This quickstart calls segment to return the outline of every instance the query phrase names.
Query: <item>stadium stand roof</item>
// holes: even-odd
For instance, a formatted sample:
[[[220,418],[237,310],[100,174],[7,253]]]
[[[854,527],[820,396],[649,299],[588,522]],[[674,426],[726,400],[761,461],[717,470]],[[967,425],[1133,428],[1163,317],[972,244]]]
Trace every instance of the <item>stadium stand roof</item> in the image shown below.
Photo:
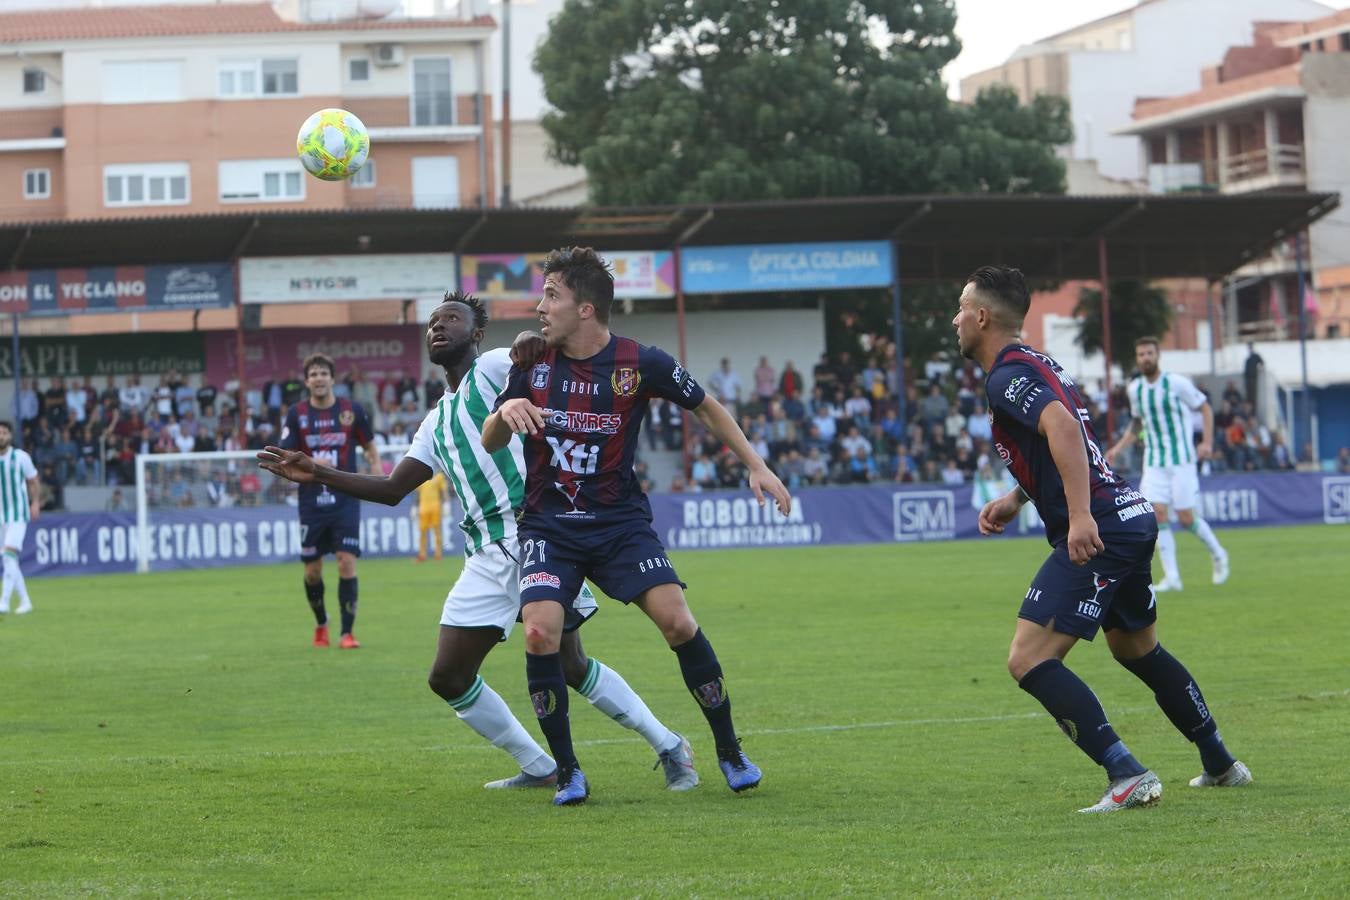
[[[1337,194],[1300,192],[1235,195],[1113,196],[1109,197],[1009,195],[871,197],[632,208],[394,209],[263,212],[0,224],[0,268],[25,269],[220,261],[246,256],[310,256],[373,253],[457,252],[462,253],[540,252],[570,244],[585,244],[609,251],[715,245],[874,240],[898,240],[902,281],[957,280],[985,263],[1011,264],[1037,279],[1098,279],[1098,241],[1105,240],[1109,276],[1113,279],[1185,277],[1220,279],[1334,209],[1340,201]]]

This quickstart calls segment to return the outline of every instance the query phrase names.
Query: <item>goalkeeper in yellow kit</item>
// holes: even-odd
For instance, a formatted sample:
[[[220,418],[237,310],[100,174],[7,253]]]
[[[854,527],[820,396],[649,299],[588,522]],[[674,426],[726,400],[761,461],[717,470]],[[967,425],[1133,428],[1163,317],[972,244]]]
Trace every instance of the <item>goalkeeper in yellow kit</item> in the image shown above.
[[[427,559],[427,536],[430,531],[435,560],[442,559],[441,541],[442,515],[443,504],[448,502],[448,489],[446,480],[439,472],[428,480],[420,484],[417,488],[418,528],[418,563]]]

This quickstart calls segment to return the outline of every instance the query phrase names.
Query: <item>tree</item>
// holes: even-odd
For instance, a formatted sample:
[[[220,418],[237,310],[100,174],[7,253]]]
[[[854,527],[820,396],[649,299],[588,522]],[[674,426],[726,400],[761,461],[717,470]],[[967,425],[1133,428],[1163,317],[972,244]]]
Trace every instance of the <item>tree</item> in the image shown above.
[[[1021,192],[1061,193],[1065,168],[1052,149],[1072,139],[1066,100],[1043,95],[1024,107],[1007,87],[986,90],[968,107],[949,101],[940,70],[957,55],[954,0],[567,0],[534,57],[553,111],[542,120],[557,160],[587,168],[592,201],[609,206],[902,193]]]
[[[1145,336],[1163,337],[1170,329],[1174,312],[1164,290],[1136,281],[1112,282],[1110,288],[1111,304],[1110,325],[1112,359],[1126,372],[1133,363],[1135,340]],[[1103,349],[1101,294],[1098,290],[1083,288],[1074,312],[1079,318],[1079,328],[1076,341],[1086,353],[1099,352]]]

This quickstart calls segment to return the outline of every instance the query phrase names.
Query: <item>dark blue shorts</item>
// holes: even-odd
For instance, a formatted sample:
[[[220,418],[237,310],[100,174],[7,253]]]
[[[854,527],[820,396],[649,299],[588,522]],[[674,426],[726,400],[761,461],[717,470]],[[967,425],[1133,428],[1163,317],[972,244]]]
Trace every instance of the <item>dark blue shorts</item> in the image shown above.
[[[344,552],[360,557],[360,510],[357,506],[348,512],[331,515],[300,517],[301,562],[309,562],[331,553]]]
[[[521,553],[521,604],[550,599],[568,608],[588,577],[605,594],[624,603],[631,603],[653,587],[670,583],[686,586],[678,577],[662,543],[648,523],[640,521],[634,528],[579,538],[572,534],[563,539],[522,528],[519,534]]]
[[[1019,610],[1019,617],[1043,625],[1053,618],[1056,631],[1092,640],[1099,629],[1132,632],[1145,628],[1156,621],[1155,597],[1151,580],[1151,564],[1156,537],[1151,533],[1144,539],[1125,540],[1111,535],[1102,535],[1105,551],[1081,567],[1071,563],[1065,544],[1056,547],[1039,570]]]

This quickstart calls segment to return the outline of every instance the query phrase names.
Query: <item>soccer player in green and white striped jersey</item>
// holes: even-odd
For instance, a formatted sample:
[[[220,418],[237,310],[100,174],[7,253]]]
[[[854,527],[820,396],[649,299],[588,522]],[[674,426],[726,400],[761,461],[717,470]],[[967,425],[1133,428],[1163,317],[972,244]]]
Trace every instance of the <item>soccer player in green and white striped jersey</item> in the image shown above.
[[[490,789],[555,785],[557,764],[521,726],[501,697],[484,682],[478,671],[490,650],[509,636],[520,610],[520,547],[517,540],[514,510],[523,500],[525,466],[519,437],[492,454],[482,449],[481,428],[505,382],[511,366],[510,351],[499,348],[479,355],[488,313],[479,298],[454,291],[432,312],[425,335],[429,360],[444,368],[449,388],[423,421],[406,456],[388,476],[350,473],[317,463],[304,453],[270,446],[258,453],[261,468],[298,483],[320,483],[361,499],[395,505],[438,471],[445,475],[464,509],[465,566],[445,600],[436,658],[428,678],[431,689],[454,709],[458,717],[491,743],[510,752],[522,767],[518,775],[486,784]],[[597,610],[594,596],[584,587],[569,611],[562,652],[567,683],[617,723],[640,733],[657,753],[669,790],[687,790],[699,784],[688,741],[662,724],[620,675],[584,653],[576,629]]]
[[[1154,507],[1159,525],[1157,548],[1165,579],[1154,587],[1156,591],[1182,590],[1182,582],[1176,560],[1176,546],[1169,520],[1169,509],[1175,507],[1178,521],[1205,543],[1212,557],[1212,582],[1217,585],[1226,582],[1229,572],[1229,557],[1206,521],[1194,513],[1199,493],[1197,461],[1210,458],[1213,444],[1213,412],[1204,394],[1185,376],[1160,370],[1160,348],[1156,337],[1143,337],[1136,341],[1136,362],[1141,374],[1130,382],[1127,389],[1133,420],[1132,425],[1107,454],[1107,462],[1114,465],[1116,457],[1131,445],[1142,432],[1145,441],[1143,474],[1139,489]],[[1204,428],[1200,445],[1193,445],[1191,414],[1199,413]]]
[[[13,432],[11,423],[0,420],[0,527],[4,528],[3,545],[3,587],[0,591],[0,614],[9,613],[11,595],[17,591],[19,598],[16,614],[27,614],[32,608],[24,577],[20,569],[19,560],[28,524],[38,517],[40,508],[38,474],[29,453],[12,446]]]

